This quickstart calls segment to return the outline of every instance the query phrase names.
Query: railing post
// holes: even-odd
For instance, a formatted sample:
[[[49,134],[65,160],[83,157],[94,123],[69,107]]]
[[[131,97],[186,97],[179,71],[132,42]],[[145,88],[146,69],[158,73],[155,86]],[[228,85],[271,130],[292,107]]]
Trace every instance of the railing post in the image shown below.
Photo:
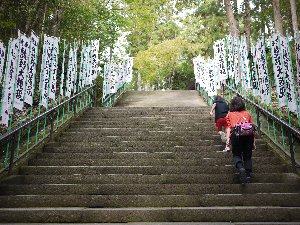
[[[294,136],[292,132],[289,132],[288,138],[289,138],[290,154],[291,156],[292,170],[293,173],[296,173],[296,165],[294,151],[294,139],[293,135]]]
[[[96,103],[97,97],[96,99],[97,95],[97,86],[95,85],[93,89],[94,89],[94,97],[93,95],[94,99],[94,100],[93,104],[95,108],[96,107]]]
[[[72,102],[74,109],[74,117],[77,113],[77,95],[72,101]]]
[[[10,160],[9,164],[8,173],[10,175],[12,174],[12,170],[14,161],[14,156],[15,150],[17,146],[18,135],[20,131],[19,131],[15,133],[13,137],[12,142],[10,154]]]
[[[54,123],[54,111],[53,109],[50,115],[50,137],[49,138],[51,142],[52,140],[53,133]]]
[[[255,118],[257,118],[257,122],[258,134],[261,135],[261,128],[260,117],[260,113],[258,108],[256,106],[256,113],[257,117]]]

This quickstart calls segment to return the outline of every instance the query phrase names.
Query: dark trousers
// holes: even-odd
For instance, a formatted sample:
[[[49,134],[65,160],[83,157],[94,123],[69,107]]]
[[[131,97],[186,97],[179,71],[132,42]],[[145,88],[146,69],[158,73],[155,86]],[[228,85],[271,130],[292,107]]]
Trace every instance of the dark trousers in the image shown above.
[[[237,136],[233,133],[231,136],[232,151],[234,164],[237,169],[241,166],[243,166],[248,173],[252,173],[252,151],[254,140],[254,136]]]

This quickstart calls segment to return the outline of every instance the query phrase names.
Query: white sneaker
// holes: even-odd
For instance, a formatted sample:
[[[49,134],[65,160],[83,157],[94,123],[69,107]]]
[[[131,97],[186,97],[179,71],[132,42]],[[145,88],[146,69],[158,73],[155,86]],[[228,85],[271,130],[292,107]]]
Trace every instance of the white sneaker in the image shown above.
[[[223,151],[223,152],[227,152],[231,151],[229,146],[226,146],[224,150]]]
[[[226,143],[227,140],[226,136],[224,132],[220,132],[221,140],[223,143]]]

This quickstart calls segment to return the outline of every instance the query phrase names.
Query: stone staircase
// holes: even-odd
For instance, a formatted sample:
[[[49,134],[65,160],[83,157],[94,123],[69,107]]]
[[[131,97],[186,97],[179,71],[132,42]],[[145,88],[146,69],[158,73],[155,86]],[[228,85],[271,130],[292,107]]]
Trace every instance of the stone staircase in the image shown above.
[[[215,131],[214,123],[208,115],[209,107],[135,107],[129,108],[117,107],[108,109],[94,108],[85,113],[82,117],[72,123],[70,128],[59,138],[58,142],[48,144],[37,157],[29,161],[28,166],[21,167],[19,173],[2,181],[0,185],[0,223],[108,223],[145,222],[293,222],[300,222],[300,178],[291,172],[290,167],[280,158],[261,140],[257,140],[257,150],[253,155],[254,173],[253,183],[244,185],[240,184],[238,175],[231,162],[231,153],[222,152],[224,146]]]

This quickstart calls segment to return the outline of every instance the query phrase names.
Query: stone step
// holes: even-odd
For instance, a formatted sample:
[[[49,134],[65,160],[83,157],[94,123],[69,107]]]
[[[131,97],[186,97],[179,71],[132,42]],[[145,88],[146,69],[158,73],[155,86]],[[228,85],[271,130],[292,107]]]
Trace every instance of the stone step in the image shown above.
[[[125,121],[122,123],[111,123],[101,124],[96,122],[96,121],[91,122],[85,121],[87,122],[73,121],[71,124],[70,128],[75,128],[80,129],[78,128],[89,129],[93,128],[102,129],[100,128],[107,129],[145,129],[158,130],[156,129],[163,130],[173,129],[180,130],[180,129],[187,130],[203,130],[201,129],[207,130],[211,132],[211,131],[215,130],[215,125],[212,123],[214,122],[204,123],[186,122],[185,124],[175,123],[176,122],[170,123],[171,122],[165,123],[133,123],[126,123]]]
[[[161,125],[170,126],[174,126],[187,125],[191,125],[199,123],[199,124],[203,124],[205,123],[210,124],[210,128],[214,124],[214,120],[208,119],[210,118],[196,119],[190,119],[192,118],[183,119],[175,118],[171,120],[170,119],[166,119],[154,120],[155,119],[149,120],[134,118],[130,119],[126,118],[122,119],[114,119],[108,120],[103,118],[101,119],[90,119],[82,118],[79,120],[73,121],[72,124],[88,125],[89,124],[98,125],[99,127],[117,125],[125,125],[136,126],[141,125],[149,127],[156,127]]]
[[[55,194],[66,195],[73,194],[96,195],[188,195],[211,194],[233,194],[268,193],[300,193],[300,188],[298,184],[276,183],[276,185],[273,183],[251,183],[246,185],[236,184],[192,184],[194,185],[186,184],[28,184],[24,185],[2,184],[0,186],[0,195],[51,195]]]
[[[205,125],[206,126],[202,128],[198,126],[192,127],[186,128],[188,127],[170,127],[172,126],[162,128],[158,128],[138,127],[134,128],[126,127],[91,127],[87,128],[82,126],[72,126],[65,132],[89,132],[108,133],[116,133],[120,132],[120,134],[124,134],[131,133],[129,134],[136,133],[141,133],[172,132],[184,133],[187,132],[194,133],[198,132],[201,134],[204,132],[208,132],[212,134],[217,134],[215,131],[215,126]]]
[[[179,137],[186,137],[184,136],[197,137],[201,136],[207,137],[211,136],[214,137],[218,137],[220,140],[220,135],[215,132],[216,131],[210,132],[207,130],[190,131],[190,130],[179,131],[173,130],[146,130],[142,131],[126,129],[121,130],[117,129],[69,129],[69,130],[62,133],[62,136],[79,135],[83,135],[92,137],[93,136],[126,136],[138,136],[138,137],[142,136],[157,137],[161,136],[166,137],[172,136]]]
[[[204,151],[203,147],[199,148],[195,147],[186,148],[182,147],[171,147],[160,149],[152,148],[148,147],[140,148],[134,148],[132,147],[126,148],[110,147],[112,148],[95,147],[91,147],[84,149],[74,146],[63,146],[57,147],[53,146],[49,146],[45,148],[43,153],[36,156],[39,158],[47,158],[47,155],[53,154],[53,158],[57,157],[60,158],[64,158],[65,156],[69,158],[110,158],[195,158],[232,158],[232,152],[222,152],[225,146],[224,143],[223,145],[207,146],[208,150]],[[257,148],[257,150],[252,152],[254,157],[272,157],[276,155],[272,151],[265,149],[261,147]]]
[[[242,195],[232,194],[213,194],[191,195],[58,195],[29,195],[7,196],[0,196],[0,208],[49,207],[77,207],[100,208],[110,208],[133,207],[207,207],[228,206],[232,206],[236,207],[241,206],[251,206],[255,205],[259,207],[264,206],[297,207],[297,203],[300,202],[300,193],[260,193],[258,194],[246,194]]]
[[[232,160],[227,158],[221,159],[208,158],[188,159],[151,159],[153,158],[147,159],[142,158],[136,159],[125,159],[127,158],[119,159],[102,159],[92,158],[88,159],[84,158],[45,158],[43,159],[39,158],[37,159],[32,159],[28,162],[30,166],[162,166],[160,165],[169,166],[217,166],[228,165],[232,164]],[[268,165],[283,165],[283,161],[282,161],[277,157],[268,158],[264,157],[265,158],[253,158],[253,165],[259,165],[263,164]]]
[[[86,122],[93,121],[100,123],[106,122],[110,123],[117,122],[121,122],[125,121],[128,123],[155,123],[168,122],[173,123],[173,122],[177,123],[182,122],[199,122],[203,123],[204,122],[208,123],[210,122],[214,123],[214,118],[210,116],[206,115],[189,114],[181,115],[176,114],[172,115],[167,115],[139,116],[125,117],[121,115],[118,117],[105,117],[94,115],[87,115],[83,117],[77,118],[76,121],[81,122],[88,121]]]
[[[231,164],[224,166],[208,166],[204,165],[200,166],[25,166],[21,167],[20,174],[42,175],[46,175],[77,174],[90,174],[88,175],[97,174],[142,174],[149,175],[172,174],[218,174],[235,173],[236,169]],[[287,173],[291,172],[291,168],[286,165],[255,165],[252,173]]]
[[[61,207],[35,208],[0,208],[0,221],[4,222],[20,222],[43,223],[47,222],[56,223],[104,223],[117,222],[121,223],[132,222],[147,222],[156,221],[165,222],[172,221],[176,222],[199,221],[215,222],[232,221],[246,222],[251,221],[262,221],[266,222],[270,221],[283,222],[287,222],[300,221],[300,208],[296,207],[260,206],[262,207],[244,206],[233,207],[168,207],[130,208],[95,208],[75,207],[65,208]]]
[[[73,141],[69,139],[60,139],[60,140],[57,146],[64,146],[68,147],[81,146],[82,148],[99,147],[106,147],[104,148],[111,147],[117,147],[122,148],[131,147],[140,148],[147,147],[156,148],[154,149],[160,148],[162,152],[163,151],[165,147],[179,147],[183,146],[188,148],[192,146],[203,146],[211,146],[220,145],[220,141],[214,140],[169,140],[165,141],[161,140],[141,141],[120,140],[120,141],[113,140],[113,137],[109,142],[106,138],[106,142],[94,141],[87,141],[89,140],[83,141]],[[258,140],[256,143],[256,147],[266,149],[267,147],[268,146],[264,143],[260,143]]]
[[[124,136],[115,135],[113,136],[101,136],[96,133],[85,133],[87,134],[79,133],[65,133],[63,136],[58,139],[59,141],[78,142],[111,142],[138,141],[177,141],[175,142],[184,141],[194,141],[192,142],[210,141],[221,142],[220,135],[203,134],[198,136],[194,135],[190,136],[188,135],[182,136],[178,136],[170,134],[153,134],[149,135],[145,134],[144,135]]]
[[[59,174],[55,175],[18,175],[12,176],[0,182],[7,184],[78,184],[141,184],[232,184],[240,184],[239,176],[235,173],[223,173],[221,174],[170,174],[152,175],[130,174],[98,174],[94,175],[86,174],[77,174],[63,175]],[[288,183],[300,185],[300,178],[296,175],[292,173],[255,173],[252,179],[252,183]]]
[[[88,110],[87,113],[135,113],[135,112],[140,113],[140,112],[145,113],[174,113],[178,112],[176,113],[199,112],[210,112],[211,107],[209,106],[203,106],[199,107],[129,107],[131,108],[125,107],[116,107],[108,108],[98,107],[94,107]]]
[[[203,154],[203,152],[184,152],[180,153],[168,152],[159,152],[161,153],[156,152],[152,153],[144,152],[114,152],[110,154],[106,153],[54,153],[44,152],[42,153],[38,153],[36,157],[38,159],[86,159],[90,160],[95,159],[113,159],[117,160],[122,159],[128,160],[131,159],[135,160],[146,159],[150,160],[155,159],[166,159],[181,160],[214,161],[218,163],[223,162],[232,162],[232,154],[221,154],[213,152],[209,153]],[[264,163],[269,161],[269,159],[271,163],[282,163],[281,159],[271,154],[261,154],[257,151],[253,151],[253,160],[257,162],[262,162]]]

